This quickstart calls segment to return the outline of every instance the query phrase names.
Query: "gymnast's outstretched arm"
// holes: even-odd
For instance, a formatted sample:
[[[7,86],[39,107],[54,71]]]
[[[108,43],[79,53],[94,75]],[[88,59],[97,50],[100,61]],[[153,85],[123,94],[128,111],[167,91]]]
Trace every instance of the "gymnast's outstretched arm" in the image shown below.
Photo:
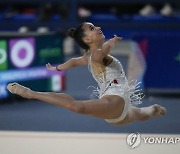
[[[59,65],[55,67],[51,66],[51,65],[50,63],[46,64],[47,69],[54,71],[59,71],[64,70],[78,66],[87,65],[88,63],[88,61],[85,53],[83,56],[69,59],[69,60],[64,63]]]
[[[104,57],[106,57],[109,53],[111,48],[115,46],[116,43],[120,40],[122,40],[122,37],[117,37],[119,36],[114,35],[114,37],[105,42],[102,46],[103,47],[94,52],[93,60],[97,62],[101,62],[100,63],[103,61]]]
[[[122,40],[122,37],[118,37],[117,35],[114,35],[114,37],[110,39],[106,42],[103,44],[102,51],[103,53],[108,54],[110,52],[110,48],[113,47],[114,47],[114,45],[118,42],[116,41]]]

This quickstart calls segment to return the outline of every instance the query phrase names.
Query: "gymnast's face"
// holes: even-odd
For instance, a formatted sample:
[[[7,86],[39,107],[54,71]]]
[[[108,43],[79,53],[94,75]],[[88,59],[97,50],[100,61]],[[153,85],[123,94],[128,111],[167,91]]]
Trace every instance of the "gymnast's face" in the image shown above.
[[[85,33],[84,39],[85,43],[89,44],[90,45],[92,43],[100,43],[102,42],[103,44],[105,37],[103,34],[103,32],[102,32],[100,27],[95,27],[92,23],[86,22],[86,24],[85,22],[83,26],[84,30],[84,35]]]

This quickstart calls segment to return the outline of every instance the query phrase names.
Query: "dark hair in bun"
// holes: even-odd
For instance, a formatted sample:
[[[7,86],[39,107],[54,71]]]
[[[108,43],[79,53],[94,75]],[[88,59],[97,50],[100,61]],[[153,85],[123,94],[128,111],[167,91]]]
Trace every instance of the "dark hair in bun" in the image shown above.
[[[80,24],[77,28],[78,29],[72,28],[70,28],[67,33],[70,37],[75,39],[76,43],[82,48],[86,50],[90,49],[89,48],[89,47],[83,40],[84,35],[84,31],[83,24],[85,23]]]
[[[73,38],[75,37],[75,33],[76,29],[74,28],[70,28],[68,31],[68,35]]]

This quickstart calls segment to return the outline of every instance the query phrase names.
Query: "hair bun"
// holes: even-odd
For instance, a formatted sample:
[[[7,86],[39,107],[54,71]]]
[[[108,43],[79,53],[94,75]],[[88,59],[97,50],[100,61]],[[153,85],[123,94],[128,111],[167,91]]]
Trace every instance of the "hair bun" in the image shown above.
[[[72,28],[68,30],[68,35],[73,38],[75,37],[75,33],[76,29],[74,28]]]

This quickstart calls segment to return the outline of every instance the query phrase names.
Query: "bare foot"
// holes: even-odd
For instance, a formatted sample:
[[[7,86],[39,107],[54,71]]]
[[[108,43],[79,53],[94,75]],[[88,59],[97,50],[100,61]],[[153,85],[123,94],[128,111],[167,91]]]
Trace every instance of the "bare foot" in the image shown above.
[[[7,89],[13,94],[15,94],[25,98],[31,99],[32,97],[32,90],[17,83],[10,83],[7,85]]]
[[[143,116],[142,116],[140,120],[144,121],[149,119],[150,118],[154,117],[155,118],[159,117],[166,114],[166,109],[163,107],[157,104],[154,104],[154,105],[147,107],[141,108],[141,112]]]
[[[165,108],[157,104],[154,104],[152,107],[152,116],[155,117],[159,117],[166,114],[167,112]]]

